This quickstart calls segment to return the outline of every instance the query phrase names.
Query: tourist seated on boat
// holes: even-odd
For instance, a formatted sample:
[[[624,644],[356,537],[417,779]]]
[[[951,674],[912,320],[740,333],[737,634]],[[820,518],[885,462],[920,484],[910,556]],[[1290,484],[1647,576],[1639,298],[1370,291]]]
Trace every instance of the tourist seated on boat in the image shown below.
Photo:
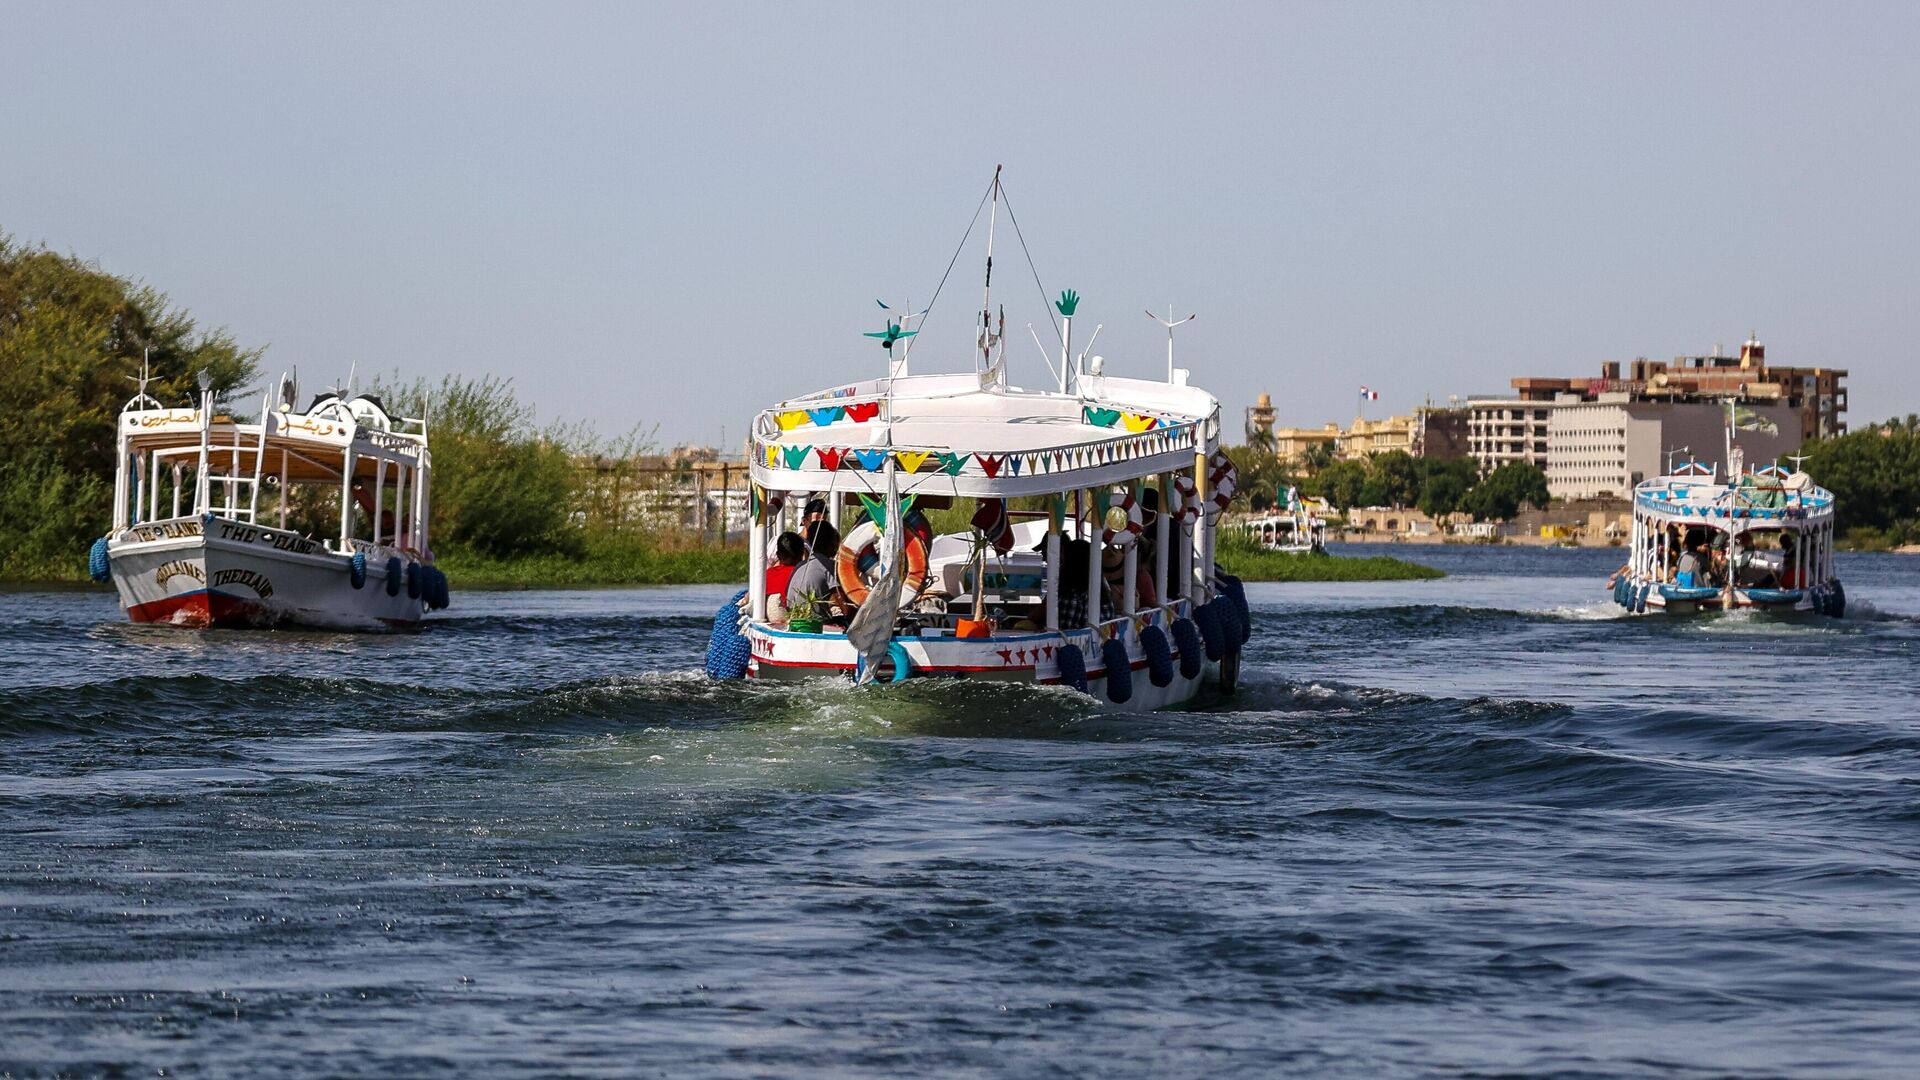
[[[800,535],[793,531],[784,531],[778,537],[775,544],[775,563],[767,569],[765,590],[767,595],[780,597],[784,600],[791,577],[807,556],[806,546]]]
[[[1114,547],[1104,548],[1102,560],[1104,582],[1109,596],[1117,598],[1123,595],[1125,579],[1125,550]],[[1136,564],[1136,610],[1157,606],[1159,602],[1155,591],[1153,577],[1148,568],[1149,564],[1143,554]]]
[[[1072,629],[1090,625],[1088,617],[1089,603],[1087,584],[1092,552],[1090,541],[1071,539],[1063,542],[1059,572],[1059,624],[1062,629]],[[1103,622],[1114,617],[1112,602],[1103,583],[1098,601],[1099,621]]]
[[[828,522],[823,520],[814,522],[805,529],[806,556],[791,573],[785,595],[786,604],[790,610],[803,595],[825,598],[833,591],[837,583],[835,564],[840,542],[838,531]]]
[[[1694,547],[1683,550],[1677,562],[1674,583],[1681,588],[1693,588],[1703,585],[1701,556]]]

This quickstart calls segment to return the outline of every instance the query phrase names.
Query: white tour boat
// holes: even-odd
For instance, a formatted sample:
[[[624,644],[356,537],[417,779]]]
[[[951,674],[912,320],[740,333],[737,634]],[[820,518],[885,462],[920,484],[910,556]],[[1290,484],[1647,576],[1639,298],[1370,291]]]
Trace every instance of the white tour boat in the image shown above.
[[[1663,610],[1670,613],[1744,609],[1790,611],[1801,607],[1837,618],[1845,613],[1846,597],[1834,564],[1835,510],[1833,495],[1801,472],[1791,472],[1775,463],[1745,471],[1738,448],[1729,447],[1729,471],[1723,477],[1716,467],[1690,462],[1669,474],[1646,480],[1634,489],[1631,558],[1612,579],[1613,600],[1630,611]]]
[[[203,372],[197,408],[168,408],[146,394],[144,372],[140,391],[120,412],[112,530],[93,544],[89,567],[94,580],[113,582],[131,621],[202,628],[293,625],[355,630],[411,625],[448,603],[446,576],[433,566],[427,536],[432,470],[425,420],[392,417],[374,396],[321,395],[302,412],[293,411],[298,389],[285,376],[263,401],[257,423],[221,413]],[[290,517],[326,520],[325,537],[302,531]],[[295,496],[302,488],[316,493],[303,501]]]
[[[1297,554],[1324,553],[1328,526],[1326,520],[1311,510],[1299,496],[1297,488],[1288,487],[1282,505],[1264,515],[1241,522],[1240,527],[1260,547],[1277,552]]]
[[[1106,376],[1102,359],[1071,351],[1078,296],[1067,291],[1054,306],[1060,316],[1059,365],[1047,389],[1024,388],[1008,382],[1002,316],[983,304],[975,371],[919,375],[909,371],[907,315],[876,334],[888,352],[888,376],[834,387],[778,404],[754,418],[749,446],[755,512],[749,534],[749,587],[716,615],[707,668],[713,675],[789,681],[826,674],[894,682],[929,677],[1066,685],[1132,711],[1181,705],[1210,687],[1232,691],[1250,626],[1241,583],[1214,569],[1215,527],[1237,478],[1219,446],[1219,403],[1169,362],[1166,380]],[[767,587],[772,540],[818,516],[844,537],[821,579],[834,582],[830,595],[791,609]],[[966,514],[970,529],[935,536],[928,511]],[[997,174],[990,194],[996,215],[1001,196]]]

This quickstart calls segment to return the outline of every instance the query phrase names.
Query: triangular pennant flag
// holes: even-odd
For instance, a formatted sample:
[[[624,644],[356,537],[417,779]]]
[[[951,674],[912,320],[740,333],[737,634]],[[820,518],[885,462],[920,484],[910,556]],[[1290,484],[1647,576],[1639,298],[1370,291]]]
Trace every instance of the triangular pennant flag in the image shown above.
[[[775,418],[781,430],[791,430],[799,426],[807,421],[808,415],[805,410],[791,410],[776,414]]]
[[[864,402],[866,403],[851,404],[844,406],[845,415],[856,422],[864,423],[877,416],[880,406],[878,402]]]
[[[885,449],[856,449],[850,451],[861,467],[870,472],[879,472],[885,463],[886,453]]]
[[[785,447],[783,452],[787,468],[798,470],[805,466],[807,457],[813,448],[809,445]]]
[[[1008,467],[1012,475],[1016,476],[1020,475],[1022,459],[1019,455],[1010,455],[1008,461]]]
[[[929,451],[912,451],[900,450],[895,452],[896,459],[903,470],[910,474],[918,472],[921,467],[933,454]]]
[[[845,409],[840,406],[830,406],[830,407],[808,410],[808,415],[814,425],[819,426],[827,426],[842,418],[845,414]]]
[[[816,451],[822,470],[833,471],[840,469],[845,450],[843,449],[820,447]]]
[[[884,499],[862,493],[858,496],[869,517],[875,524],[878,529],[884,531],[886,524],[886,505]]]
[[[940,470],[950,476],[958,476],[965,463],[971,455],[948,452],[942,452],[938,454]]]
[[[1140,432],[1148,430],[1155,426],[1157,419],[1151,416],[1139,415],[1131,413],[1125,413],[1122,418],[1124,427],[1130,432]]]
[[[990,479],[997,477],[999,471],[1002,466],[1004,459],[998,456],[980,454],[976,456],[982,469]]]
[[[779,447],[775,445],[768,445],[764,447],[764,457],[769,468],[778,467],[779,461]]]
[[[1120,410],[1083,406],[1083,416],[1089,424],[1102,427],[1113,427],[1119,420],[1121,415]]]

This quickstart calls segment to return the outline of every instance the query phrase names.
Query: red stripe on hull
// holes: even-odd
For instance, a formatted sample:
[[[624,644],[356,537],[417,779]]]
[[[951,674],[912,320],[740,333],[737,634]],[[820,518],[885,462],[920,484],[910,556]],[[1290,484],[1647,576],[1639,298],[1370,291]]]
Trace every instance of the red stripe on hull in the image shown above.
[[[273,624],[276,620],[270,611],[257,601],[239,598],[205,589],[143,604],[127,609],[128,618],[135,623],[157,623],[193,628],[253,627]]]

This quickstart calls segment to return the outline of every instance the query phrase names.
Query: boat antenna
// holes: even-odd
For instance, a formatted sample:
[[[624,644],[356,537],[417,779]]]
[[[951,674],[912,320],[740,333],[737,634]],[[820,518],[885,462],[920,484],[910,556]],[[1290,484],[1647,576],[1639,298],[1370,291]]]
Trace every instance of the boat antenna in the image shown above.
[[[151,402],[155,409],[164,408],[160,402],[149,395],[147,389],[153,380],[150,371],[150,361],[151,347],[147,346],[143,351],[142,368],[139,376],[126,376],[130,381],[134,381],[137,386],[137,392],[135,398],[128,404],[137,404],[142,401]]]
[[[1174,348],[1173,329],[1197,318],[1197,313],[1177,321],[1173,319],[1173,306],[1169,304],[1168,315],[1164,320],[1149,310],[1145,312],[1150,318],[1167,328],[1167,380],[1170,384],[1174,382]]]
[[[989,194],[991,200],[985,266],[985,279],[983,291],[983,305],[977,341],[980,355],[976,362],[976,371],[990,367],[992,347],[1000,339],[994,334],[992,322],[991,283],[993,267],[993,250],[1001,190],[1000,175],[1002,166],[997,164]]]
[[[1690,455],[1691,449],[1689,446],[1669,447],[1666,452],[1666,472],[1669,476],[1673,474],[1673,459],[1676,454],[1686,453]]]

